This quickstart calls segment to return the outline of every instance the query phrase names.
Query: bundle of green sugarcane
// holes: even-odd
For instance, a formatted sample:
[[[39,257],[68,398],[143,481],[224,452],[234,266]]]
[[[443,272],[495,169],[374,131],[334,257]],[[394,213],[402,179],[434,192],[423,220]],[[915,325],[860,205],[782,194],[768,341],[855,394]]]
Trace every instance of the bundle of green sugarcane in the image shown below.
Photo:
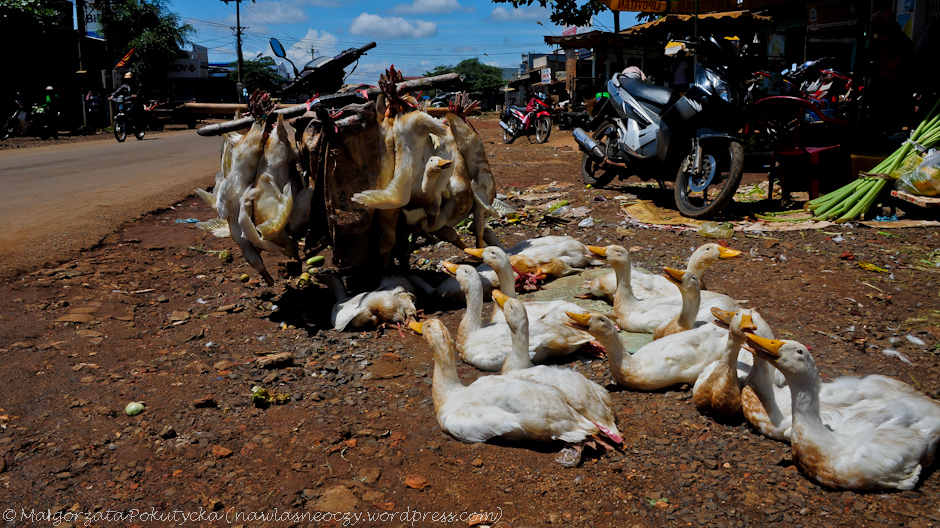
[[[814,212],[814,218],[822,220],[835,218],[837,223],[846,222],[866,213],[880,196],[891,177],[909,156],[919,156],[918,151],[922,152],[940,141],[940,101],[938,101],[911,135],[910,139],[868,173],[876,176],[863,177],[835,191],[806,203],[805,208]]]
[[[801,212],[797,211],[756,215],[761,219],[771,221],[833,220],[837,223],[844,223],[866,213],[879,198],[888,182],[906,162],[910,164],[909,157],[916,156],[940,141],[940,100],[938,100],[925,118],[914,131],[905,143],[870,171],[868,176],[864,176],[834,191],[807,202],[803,209],[812,213],[812,217],[798,216],[789,216]]]

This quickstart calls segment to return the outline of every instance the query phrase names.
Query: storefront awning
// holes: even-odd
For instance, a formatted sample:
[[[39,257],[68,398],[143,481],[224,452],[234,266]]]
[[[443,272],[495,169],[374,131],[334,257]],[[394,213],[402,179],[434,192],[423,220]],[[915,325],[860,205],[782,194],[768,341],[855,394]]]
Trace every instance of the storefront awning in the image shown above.
[[[557,45],[564,49],[609,47],[614,48],[623,48],[662,45],[668,36],[693,36],[697,19],[698,33],[704,35],[724,36],[756,32],[773,24],[772,17],[757,15],[749,11],[727,11],[694,15],[670,14],[653,21],[633,26],[618,33],[595,31],[569,36],[544,36],[545,42],[551,45]]]

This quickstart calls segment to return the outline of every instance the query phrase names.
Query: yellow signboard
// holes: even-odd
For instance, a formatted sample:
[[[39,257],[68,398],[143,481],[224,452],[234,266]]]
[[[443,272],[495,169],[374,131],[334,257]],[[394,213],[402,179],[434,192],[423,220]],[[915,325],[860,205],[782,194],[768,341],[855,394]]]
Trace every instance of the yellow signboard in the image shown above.
[[[740,9],[737,0],[603,0],[605,5],[613,11],[629,11],[655,13],[687,14],[702,13]]]

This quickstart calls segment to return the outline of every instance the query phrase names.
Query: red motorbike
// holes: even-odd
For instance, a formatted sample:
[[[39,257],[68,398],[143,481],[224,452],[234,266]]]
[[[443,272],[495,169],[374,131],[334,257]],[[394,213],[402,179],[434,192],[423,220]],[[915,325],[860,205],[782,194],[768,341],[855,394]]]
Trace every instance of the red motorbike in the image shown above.
[[[500,125],[503,130],[503,139],[506,144],[512,143],[517,138],[524,135],[528,136],[534,133],[538,143],[545,143],[548,139],[552,128],[551,105],[545,93],[537,93],[531,98],[526,107],[511,105],[501,117]]]

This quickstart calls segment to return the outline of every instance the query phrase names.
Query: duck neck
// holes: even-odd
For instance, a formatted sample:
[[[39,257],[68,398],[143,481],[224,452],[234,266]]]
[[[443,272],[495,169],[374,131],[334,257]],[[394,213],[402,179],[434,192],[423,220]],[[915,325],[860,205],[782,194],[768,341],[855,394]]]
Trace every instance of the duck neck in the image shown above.
[[[725,364],[728,371],[734,380],[738,381],[737,367],[740,350],[746,338],[741,334],[736,334],[729,330],[725,352]]]
[[[526,369],[534,366],[529,357],[529,334],[528,321],[527,317],[519,317],[509,329],[516,328],[511,333],[511,338],[512,346],[511,351],[504,361],[501,373],[507,373],[516,370]]]
[[[614,298],[614,309],[615,313],[619,314],[623,311],[629,311],[633,309],[637,302],[631,283],[631,264],[629,260],[624,262],[615,262],[613,267],[617,283]]]
[[[683,304],[678,318],[678,322],[681,327],[686,330],[691,329],[693,326],[700,307],[701,295],[700,289],[696,287],[680,288]]]
[[[492,266],[497,275],[497,277],[499,284],[499,290],[505,295],[511,298],[517,298],[517,294],[515,288],[515,277],[512,266],[507,257],[503,256],[500,256],[494,266]]]
[[[606,350],[610,367],[611,374],[615,381],[620,382],[628,377],[635,363],[631,354],[627,352],[621,339],[615,329],[611,334],[607,335],[596,336],[598,340]]]
[[[446,394],[463,386],[457,373],[454,351],[452,341],[450,345],[439,350],[434,350],[435,355],[434,360],[434,368],[432,380],[432,386],[433,398],[436,404],[441,404],[446,398]]]
[[[820,403],[819,398],[820,380],[814,367],[806,376],[802,376],[797,379],[787,378],[791,393],[792,423],[793,445],[812,439],[819,440],[830,438],[833,433],[824,424],[820,415]]]
[[[483,306],[482,297],[482,284],[478,276],[472,277],[465,284],[461,284],[465,296],[467,309],[465,314],[459,325],[459,331],[461,335],[468,335],[482,327],[482,310]]]

